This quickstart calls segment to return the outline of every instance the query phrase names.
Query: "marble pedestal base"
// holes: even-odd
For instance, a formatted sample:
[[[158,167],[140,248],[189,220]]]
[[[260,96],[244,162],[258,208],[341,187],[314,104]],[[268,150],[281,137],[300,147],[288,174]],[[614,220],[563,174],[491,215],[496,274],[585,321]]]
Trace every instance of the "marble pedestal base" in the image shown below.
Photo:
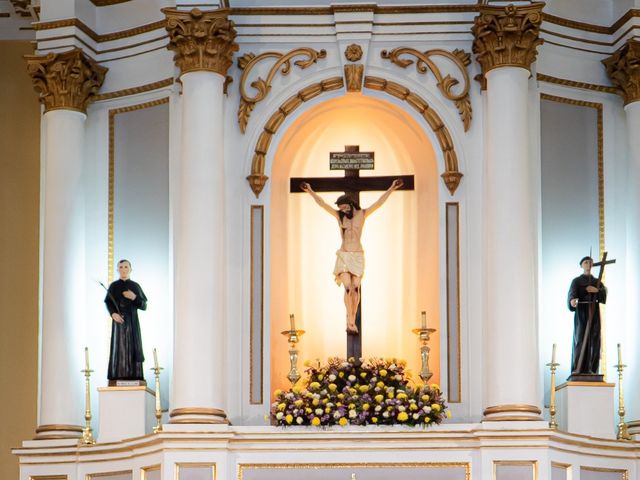
[[[614,396],[615,384],[602,382],[576,382],[570,381],[560,385],[556,388],[557,412],[558,427],[562,431],[601,438],[615,438],[614,423]]]
[[[135,387],[110,387],[98,388],[99,396],[99,422],[98,439],[99,443],[118,441],[128,438],[139,437],[151,433],[155,423],[155,393],[143,386]]]

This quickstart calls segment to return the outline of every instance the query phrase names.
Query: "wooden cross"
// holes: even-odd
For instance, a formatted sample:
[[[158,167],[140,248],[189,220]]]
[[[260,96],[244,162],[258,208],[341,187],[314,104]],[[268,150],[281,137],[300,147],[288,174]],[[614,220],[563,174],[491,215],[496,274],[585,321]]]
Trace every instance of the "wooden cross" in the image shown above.
[[[345,152],[330,152],[330,170],[344,170],[344,177],[294,177],[290,179],[290,193],[302,193],[300,186],[303,182],[309,183],[315,192],[343,192],[349,195],[360,204],[360,191],[386,191],[395,179],[402,179],[403,185],[399,190],[414,190],[414,175],[392,176],[374,176],[360,177],[359,170],[364,169],[372,170],[374,166],[374,152],[359,152],[359,146],[345,146]],[[357,361],[362,355],[362,342],[361,299],[356,316],[356,325],[359,333],[355,335],[347,335],[347,358],[353,357]],[[362,299],[362,285],[360,291]]]

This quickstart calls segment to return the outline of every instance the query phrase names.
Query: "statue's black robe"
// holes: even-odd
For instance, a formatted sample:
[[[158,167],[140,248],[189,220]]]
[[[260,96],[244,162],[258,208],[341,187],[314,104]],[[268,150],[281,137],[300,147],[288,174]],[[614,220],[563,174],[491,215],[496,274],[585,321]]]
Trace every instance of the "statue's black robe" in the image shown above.
[[[567,299],[569,310],[574,311],[574,328],[572,358],[572,373],[594,374],[598,373],[601,343],[601,328],[599,303],[606,303],[606,287],[601,283],[598,294],[589,294],[585,288],[590,285],[596,287],[598,282],[596,277],[584,274],[573,279],[569,290]],[[584,338],[589,315],[590,305],[593,310],[593,317],[588,337]],[[577,370],[579,356],[584,341],[586,341],[585,353],[580,370]],[[579,302],[576,308],[571,307],[570,300],[577,297]]]
[[[112,330],[108,371],[108,380],[144,380],[143,365],[144,359],[138,314],[138,309],[146,311],[147,299],[139,284],[131,280],[115,280],[109,287],[105,301],[109,314],[120,313],[124,320],[122,324],[112,321]],[[136,296],[135,300],[128,300],[122,293],[130,289]]]

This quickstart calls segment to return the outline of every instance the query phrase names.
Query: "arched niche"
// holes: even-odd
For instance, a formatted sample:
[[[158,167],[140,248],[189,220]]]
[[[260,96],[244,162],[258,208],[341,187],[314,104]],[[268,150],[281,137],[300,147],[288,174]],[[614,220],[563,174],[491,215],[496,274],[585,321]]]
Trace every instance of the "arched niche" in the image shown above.
[[[335,284],[332,273],[340,238],[337,221],[318,206],[308,194],[289,192],[289,177],[343,176],[343,171],[328,172],[329,151],[342,151],[346,145],[359,145],[362,151],[375,151],[375,171],[362,171],[361,176],[415,174],[416,191],[395,192],[383,207],[367,219],[362,240],[367,260],[363,283],[363,357],[395,357],[407,360],[416,380],[420,368],[418,339],[410,330],[419,326],[421,309],[427,311],[430,327],[439,326],[441,284],[439,251],[440,181],[436,156],[432,145],[422,126],[408,113],[392,103],[359,94],[350,94],[318,104],[301,114],[283,134],[275,152],[271,176],[270,255],[271,389],[288,387],[288,344],[280,332],[289,328],[289,313],[295,313],[298,327],[307,331],[298,346],[300,361],[320,359],[322,363],[332,356],[344,357],[346,353],[345,314],[342,289]],[[431,368],[435,373],[431,381],[439,383],[439,331],[431,339]],[[363,192],[360,197],[363,207],[370,205],[383,192]],[[328,203],[333,203],[340,193],[321,194]]]

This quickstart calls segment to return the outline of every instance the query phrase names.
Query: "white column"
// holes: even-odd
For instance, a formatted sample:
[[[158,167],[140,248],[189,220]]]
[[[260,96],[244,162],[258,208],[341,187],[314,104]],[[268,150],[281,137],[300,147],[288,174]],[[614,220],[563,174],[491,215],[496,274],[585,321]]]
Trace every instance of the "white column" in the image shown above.
[[[181,75],[183,106],[178,214],[175,236],[175,343],[173,374],[171,423],[225,423],[224,353],[225,345],[224,318],[224,219],[223,122],[223,76],[209,71],[195,71]]]
[[[44,142],[43,169],[43,223],[42,306],[40,411],[38,433],[39,438],[81,435],[84,409],[83,400],[84,377],[80,371],[83,367],[82,333],[81,326],[84,322],[84,207],[82,177],[85,114],[74,110],[58,109],[48,111],[43,118],[43,138]]]
[[[529,71],[525,68],[505,66],[490,70],[486,75],[487,91],[486,228],[486,277],[480,282],[486,284],[487,298],[487,327],[485,331],[486,385],[486,402],[485,419],[516,419],[539,418],[539,395],[538,388],[535,272],[536,268],[536,226],[534,211],[528,138],[528,83]]]

